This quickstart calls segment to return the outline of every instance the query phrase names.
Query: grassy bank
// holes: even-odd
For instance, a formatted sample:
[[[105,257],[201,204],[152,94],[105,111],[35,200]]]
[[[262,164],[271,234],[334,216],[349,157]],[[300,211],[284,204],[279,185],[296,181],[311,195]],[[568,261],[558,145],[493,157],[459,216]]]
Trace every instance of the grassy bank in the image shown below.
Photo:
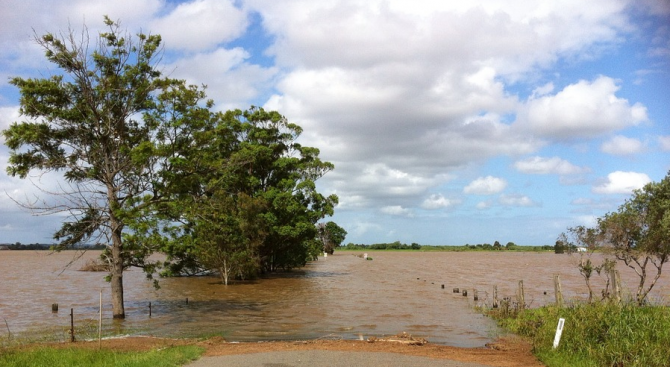
[[[49,367],[67,367],[78,366],[87,367],[94,366],[98,367],[115,366],[133,367],[168,366],[180,366],[198,358],[204,350],[200,347],[194,346],[178,346],[155,350],[124,352],[104,349],[100,350],[94,350],[74,347],[66,348],[61,348],[42,346],[27,348],[13,348],[0,350],[0,367],[8,366],[19,367],[23,366],[38,367],[42,366]]]
[[[578,304],[564,308],[552,306],[526,310],[516,315],[503,316],[495,311],[490,312],[491,316],[497,319],[500,326],[514,333],[531,338],[535,353],[541,361],[550,367],[563,366],[668,366],[670,362],[670,313],[669,307],[655,306],[638,307],[634,305],[617,305],[598,303],[594,304]],[[553,349],[553,342],[559,318],[565,318],[563,333],[558,348]]]
[[[162,366],[181,366],[197,358],[204,352],[204,348],[186,343],[160,342],[145,347],[143,343],[151,343],[151,338],[142,338],[128,341],[133,346],[123,345],[124,338],[113,338],[103,340],[102,348],[98,350],[97,333],[97,323],[89,319],[77,328],[77,343],[69,343],[69,334],[67,328],[52,328],[33,330],[16,335],[9,334],[6,338],[0,337],[0,367],[11,366],[49,367],[84,366],[102,367],[111,366],[141,367]],[[79,342],[79,340],[93,340],[94,342]]]

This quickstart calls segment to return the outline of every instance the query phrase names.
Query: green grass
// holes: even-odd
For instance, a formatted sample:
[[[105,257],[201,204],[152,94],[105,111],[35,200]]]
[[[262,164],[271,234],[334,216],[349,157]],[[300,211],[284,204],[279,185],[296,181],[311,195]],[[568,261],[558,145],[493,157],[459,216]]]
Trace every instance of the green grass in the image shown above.
[[[514,333],[528,337],[532,340],[534,352],[543,363],[550,367],[559,366],[669,366],[670,359],[670,308],[662,306],[651,306],[639,307],[632,304],[618,305],[603,303],[577,304],[562,309],[555,306],[548,306],[536,309],[526,310],[516,315],[501,316],[494,311],[489,314],[498,320],[499,325]],[[553,342],[559,318],[564,318],[565,322],[562,336],[558,349],[552,349]]]
[[[119,366],[123,367],[180,366],[198,358],[203,353],[203,348],[195,346],[178,346],[156,350],[140,352],[118,352],[104,349],[100,350],[95,350],[76,348],[63,348],[41,347],[0,350],[0,367],[10,366],[15,367],[75,367],[79,366],[94,367]]]

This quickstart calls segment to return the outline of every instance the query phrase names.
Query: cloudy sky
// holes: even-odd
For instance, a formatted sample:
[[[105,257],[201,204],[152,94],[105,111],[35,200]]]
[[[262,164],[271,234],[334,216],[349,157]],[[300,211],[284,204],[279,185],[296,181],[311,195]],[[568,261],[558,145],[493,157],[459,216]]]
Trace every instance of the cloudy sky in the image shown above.
[[[553,245],[557,235],[569,226],[594,223],[594,219],[616,209],[636,188],[665,177],[670,167],[670,0],[491,0],[467,1],[403,0],[206,0],[184,1],[154,0],[2,0],[0,18],[0,130],[19,120],[17,89],[7,83],[10,76],[35,77],[56,73],[32,38],[34,34],[86,27],[94,34],[100,30],[105,13],[129,30],[162,34],[165,45],[163,67],[173,77],[208,86],[208,94],[221,110],[258,105],[277,110],[305,129],[301,143],[319,148],[323,159],[333,162],[337,168],[317,183],[321,192],[341,198],[333,219],[350,233],[344,243],[411,242],[436,245],[455,245],[512,241],[521,245]],[[0,242],[49,242],[62,217],[36,217],[18,207],[11,199],[33,199],[37,192],[30,181],[8,177],[5,173],[9,151],[2,143],[0,155]]]

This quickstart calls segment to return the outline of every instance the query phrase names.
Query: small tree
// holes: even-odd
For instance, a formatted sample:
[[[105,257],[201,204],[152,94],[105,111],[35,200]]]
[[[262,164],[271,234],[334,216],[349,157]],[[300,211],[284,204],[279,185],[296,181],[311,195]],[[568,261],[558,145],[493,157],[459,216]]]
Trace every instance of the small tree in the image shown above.
[[[318,238],[322,246],[323,251],[327,253],[333,255],[335,247],[339,247],[344,240],[347,234],[346,230],[345,230],[334,222],[330,221],[326,223],[318,223],[317,226],[318,234]]]
[[[120,30],[120,25],[105,17],[107,32],[100,34],[91,51],[87,29],[77,36],[72,30],[64,35],[47,34],[35,40],[44,49],[47,59],[59,68],[61,75],[35,79],[13,78],[10,83],[18,87],[20,94],[20,112],[25,121],[13,124],[3,132],[7,145],[11,150],[7,170],[10,175],[25,178],[34,170],[42,172],[59,172],[63,176],[56,194],[60,203],[29,207],[43,214],[64,213],[65,221],[53,237],[58,241],[57,250],[91,242],[103,242],[107,247],[105,258],[109,260],[113,318],[124,318],[123,273],[128,266],[139,266],[151,273],[156,265],[147,258],[157,248],[161,235],[155,225],[156,206],[168,201],[166,193],[174,183],[168,174],[179,155],[179,145],[189,147],[184,129],[198,121],[197,114],[209,111],[197,105],[205,93],[178,80],[163,78],[156,66],[160,58],[161,36],[140,34],[135,37]]]
[[[599,234],[596,228],[588,228],[584,226],[576,226],[568,229],[574,240],[574,244],[581,248],[585,248],[587,252],[580,252],[580,259],[578,266],[579,271],[586,283],[588,290],[588,298],[589,304],[593,299],[593,290],[590,281],[594,271],[600,274],[601,266],[594,265],[590,257],[597,248],[599,244]]]
[[[569,249],[571,244],[569,242],[566,234],[563,231],[558,237],[555,243],[554,248],[554,252],[557,254],[564,254],[567,248],[568,249]]]
[[[228,285],[231,278],[247,279],[255,276],[260,266],[258,255],[258,248],[265,238],[265,230],[259,218],[265,208],[263,204],[244,194],[233,196],[224,194],[224,197],[218,197],[221,193],[213,193],[212,197],[205,199],[191,211],[187,211],[188,218],[192,218],[193,228],[193,237],[185,237],[193,242],[194,254],[204,268],[214,270],[219,274],[224,285]]]
[[[598,220],[598,227],[603,237],[603,246],[619,260],[635,271],[639,278],[636,294],[636,302],[641,305],[645,303],[648,295],[655,285],[661,275],[663,266],[670,258],[670,174],[666,176],[661,182],[646,184],[643,189],[635,191],[632,197],[619,207],[617,211],[606,215]],[[654,270],[650,282],[648,276],[649,266]]]

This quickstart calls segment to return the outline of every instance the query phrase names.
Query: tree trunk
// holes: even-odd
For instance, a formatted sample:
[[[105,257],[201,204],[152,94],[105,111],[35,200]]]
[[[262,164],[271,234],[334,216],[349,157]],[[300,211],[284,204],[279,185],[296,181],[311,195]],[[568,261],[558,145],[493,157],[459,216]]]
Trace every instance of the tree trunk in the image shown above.
[[[225,263],[224,266],[219,268],[220,275],[222,280],[223,284],[227,286],[228,284],[228,278],[229,280],[228,272],[226,268]]]
[[[110,213],[110,218],[112,247],[111,252],[112,256],[111,273],[111,290],[113,317],[115,319],[124,319],[125,316],[123,281],[124,261],[122,237],[122,232],[123,226],[114,215],[113,213]]]
[[[114,319],[125,319],[123,282],[123,261],[121,248],[120,237],[118,245],[115,240],[112,249],[111,285],[112,305]]]
[[[586,278],[586,283],[588,290],[588,303],[592,303],[593,297],[593,293],[592,288],[590,284],[590,279],[588,278]]]
[[[641,272],[639,274],[640,278],[640,282],[639,282],[636,296],[636,300],[639,306],[645,305],[644,304],[646,296],[644,292],[644,285],[646,281],[646,262],[645,260],[644,267],[641,268]]]

